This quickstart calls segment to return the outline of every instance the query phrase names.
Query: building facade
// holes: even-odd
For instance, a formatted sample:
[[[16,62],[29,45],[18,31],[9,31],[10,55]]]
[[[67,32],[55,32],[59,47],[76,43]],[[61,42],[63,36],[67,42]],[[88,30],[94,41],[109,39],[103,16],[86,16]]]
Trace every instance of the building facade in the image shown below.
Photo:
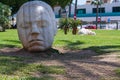
[[[111,22],[113,20],[120,21],[120,0],[119,2],[105,3],[100,6],[99,7],[99,17],[100,17],[102,21],[106,21],[110,20]],[[86,5],[79,5],[77,6],[77,10],[76,15],[77,13],[77,18],[82,20],[85,21],[95,21],[96,19],[96,6],[94,5],[88,4],[84,4]],[[59,9],[61,8],[57,8],[53,11],[55,11],[56,18],[60,18]],[[73,19],[74,15],[74,5],[72,5],[71,10],[71,15],[70,15]],[[69,10],[69,7],[66,7],[67,10]],[[89,1],[91,0],[87,0]],[[109,1],[111,0],[107,0]],[[68,14],[69,16],[69,13]]]
[[[100,18],[101,18],[102,21],[106,21],[105,20],[107,21],[108,19],[113,20],[118,20],[119,22],[120,18],[120,2],[115,2],[111,3],[105,3],[100,6],[99,7],[99,13],[98,13]],[[77,7],[77,17],[83,20],[84,21],[94,21],[96,16],[96,6],[95,5],[87,4],[85,5],[81,5]]]

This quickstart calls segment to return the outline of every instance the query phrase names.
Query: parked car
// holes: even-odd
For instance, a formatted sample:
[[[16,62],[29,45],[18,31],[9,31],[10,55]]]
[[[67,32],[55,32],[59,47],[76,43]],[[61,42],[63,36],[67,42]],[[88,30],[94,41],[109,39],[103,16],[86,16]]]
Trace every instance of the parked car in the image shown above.
[[[96,29],[96,26],[94,25],[88,25],[90,26],[86,26],[85,29]]]

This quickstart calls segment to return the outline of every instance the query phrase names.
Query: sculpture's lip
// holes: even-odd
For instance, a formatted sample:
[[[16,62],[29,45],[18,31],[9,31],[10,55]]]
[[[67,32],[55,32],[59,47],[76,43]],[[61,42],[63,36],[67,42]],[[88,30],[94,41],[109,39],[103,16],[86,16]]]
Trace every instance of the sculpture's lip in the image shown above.
[[[44,41],[40,39],[33,39],[28,42],[30,43],[36,41]]]
[[[42,46],[43,44],[43,40],[39,39],[33,39],[29,41],[29,47],[36,46],[36,45],[39,46],[37,45]]]

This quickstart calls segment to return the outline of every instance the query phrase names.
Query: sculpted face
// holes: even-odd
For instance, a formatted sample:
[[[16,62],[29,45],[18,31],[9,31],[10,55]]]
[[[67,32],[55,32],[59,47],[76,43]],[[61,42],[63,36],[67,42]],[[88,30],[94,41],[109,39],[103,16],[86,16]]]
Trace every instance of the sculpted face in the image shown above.
[[[50,6],[47,4],[43,2],[39,1],[30,1],[32,2],[28,2],[23,5],[20,9],[17,14],[17,24],[19,39],[21,40],[23,47],[29,51],[43,51],[50,48],[52,45],[54,37],[55,34],[57,29],[55,19],[54,14]]]

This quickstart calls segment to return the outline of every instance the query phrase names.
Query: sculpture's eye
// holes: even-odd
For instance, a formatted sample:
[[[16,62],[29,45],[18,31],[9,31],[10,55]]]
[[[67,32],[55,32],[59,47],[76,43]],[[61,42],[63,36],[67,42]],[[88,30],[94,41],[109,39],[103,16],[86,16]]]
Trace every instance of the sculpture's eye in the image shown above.
[[[37,26],[41,27],[41,22],[38,21],[37,24]]]
[[[25,23],[23,26],[23,28],[27,29],[31,27],[31,24],[29,23]]]
[[[30,24],[25,24],[21,27],[25,29],[26,29],[30,28]]]
[[[38,21],[37,22],[37,26],[40,27],[45,27],[45,26],[42,22]]]

